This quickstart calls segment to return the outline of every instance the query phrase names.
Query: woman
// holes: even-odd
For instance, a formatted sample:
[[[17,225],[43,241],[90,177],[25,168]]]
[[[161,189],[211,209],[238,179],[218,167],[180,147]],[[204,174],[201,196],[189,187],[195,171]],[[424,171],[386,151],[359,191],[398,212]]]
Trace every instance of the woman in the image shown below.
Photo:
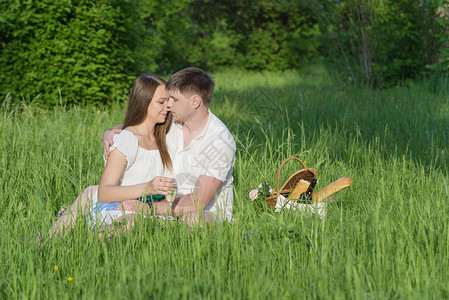
[[[100,182],[99,186],[91,186],[85,189],[72,205],[60,213],[61,217],[56,222],[50,230],[50,235],[60,233],[64,228],[69,229],[73,227],[79,212],[83,214],[90,212],[90,223],[92,227],[96,225],[112,225],[113,221],[119,222],[125,218],[131,227],[138,212],[134,210],[123,211],[120,204],[125,200],[138,198],[144,195],[168,195],[175,187],[174,179],[159,175],[172,171],[172,165],[166,144],[165,138],[171,124],[171,117],[166,106],[169,96],[165,88],[165,80],[153,75],[142,75],[135,81],[130,96],[122,132],[114,137],[114,144],[111,148]]]

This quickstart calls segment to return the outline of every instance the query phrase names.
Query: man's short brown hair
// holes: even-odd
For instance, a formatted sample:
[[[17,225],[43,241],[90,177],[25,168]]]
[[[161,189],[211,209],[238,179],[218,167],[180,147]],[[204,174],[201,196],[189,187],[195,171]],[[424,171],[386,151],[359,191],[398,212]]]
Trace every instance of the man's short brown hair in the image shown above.
[[[166,85],[166,90],[178,91],[183,94],[198,94],[202,98],[203,102],[207,105],[209,104],[215,87],[214,79],[204,71],[198,68],[194,67],[189,67],[179,71],[171,76]]]

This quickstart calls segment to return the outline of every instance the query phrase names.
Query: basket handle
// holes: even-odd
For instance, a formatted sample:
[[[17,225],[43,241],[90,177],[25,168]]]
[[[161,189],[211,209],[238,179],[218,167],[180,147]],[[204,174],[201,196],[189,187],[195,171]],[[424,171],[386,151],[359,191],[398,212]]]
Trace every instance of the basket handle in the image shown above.
[[[295,157],[291,157],[284,160],[279,167],[277,174],[276,193],[279,194],[279,185],[280,173],[283,166],[287,161],[294,159],[300,162],[304,169],[306,169],[306,167],[304,163],[299,159]]]

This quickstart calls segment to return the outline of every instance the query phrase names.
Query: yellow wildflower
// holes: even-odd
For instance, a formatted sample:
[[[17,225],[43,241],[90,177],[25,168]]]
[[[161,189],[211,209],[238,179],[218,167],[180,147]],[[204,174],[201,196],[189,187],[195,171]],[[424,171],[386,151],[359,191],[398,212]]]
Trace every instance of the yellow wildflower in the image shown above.
[[[68,281],[70,282],[74,279],[72,277],[68,277]]]
[[[56,264],[54,267],[54,271],[58,270],[58,266]]]

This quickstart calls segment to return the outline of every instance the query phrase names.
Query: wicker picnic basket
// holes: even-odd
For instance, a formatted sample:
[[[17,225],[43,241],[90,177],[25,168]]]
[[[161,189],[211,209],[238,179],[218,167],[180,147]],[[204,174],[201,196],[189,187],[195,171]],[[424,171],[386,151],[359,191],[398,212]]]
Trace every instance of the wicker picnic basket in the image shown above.
[[[277,174],[276,189],[273,193],[268,196],[266,200],[269,207],[275,207],[277,199],[279,195],[283,195],[287,198],[289,194],[293,191],[300,181],[300,180],[304,180],[310,182],[314,178],[318,176],[318,174],[315,169],[310,168],[306,168],[304,162],[299,159],[295,157],[291,157],[284,160],[279,166]],[[285,163],[291,160],[295,160],[299,161],[303,168],[303,169],[297,171],[292,174],[284,183],[281,188],[279,188],[280,184],[279,183],[281,170]]]

